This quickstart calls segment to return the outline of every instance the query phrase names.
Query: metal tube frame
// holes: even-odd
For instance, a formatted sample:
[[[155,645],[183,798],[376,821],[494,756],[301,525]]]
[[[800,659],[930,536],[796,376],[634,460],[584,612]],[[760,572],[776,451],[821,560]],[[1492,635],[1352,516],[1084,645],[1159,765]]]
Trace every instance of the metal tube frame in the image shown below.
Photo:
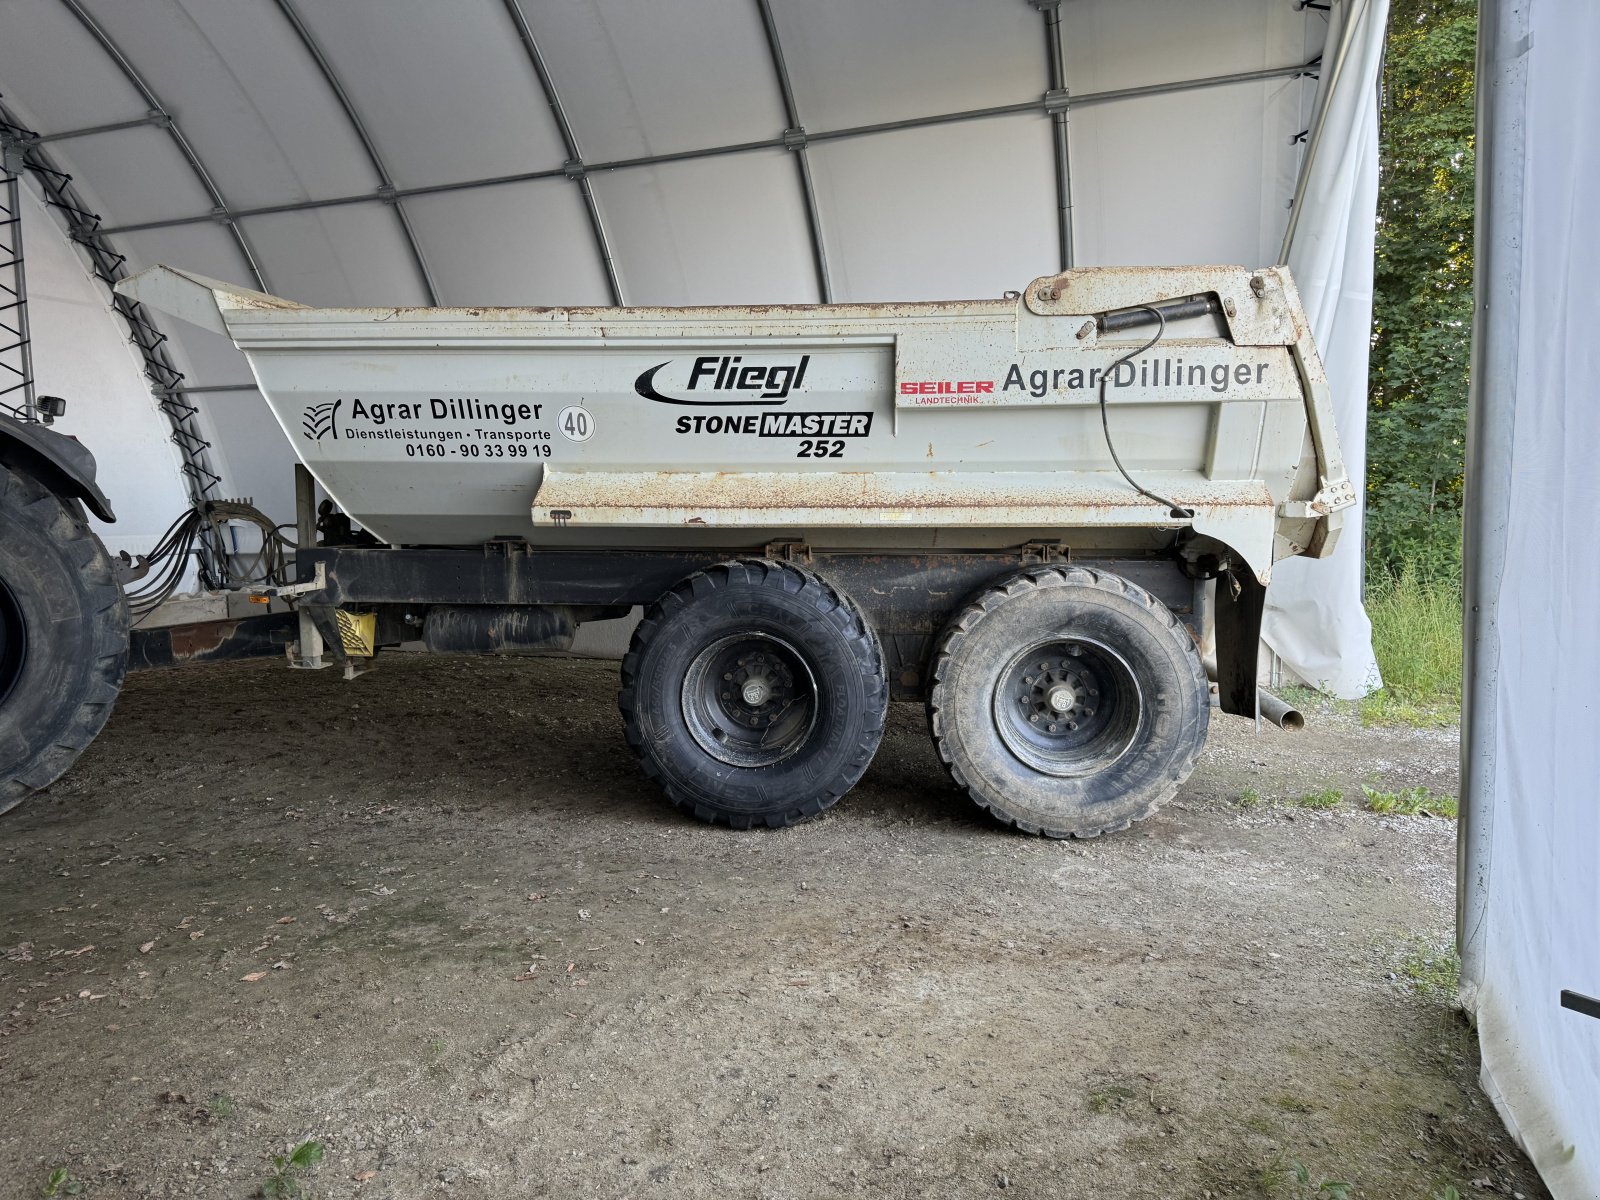
[[[1056,179],[1057,222],[1061,267],[1063,271],[1072,269],[1075,263],[1070,162],[1070,142],[1067,109],[1070,103],[1070,92],[1067,85],[1060,5],[1061,0],[1033,0],[1044,17],[1049,90],[1046,95],[1046,109],[1050,112],[1053,125],[1053,154]]]
[[[1278,259],[1278,264],[1286,264],[1297,228],[1311,173],[1321,145],[1332,95],[1337,87],[1352,45],[1360,14],[1353,11],[1357,3],[1364,9],[1369,0],[1345,0],[1346,6],[1334,62],[1326,65],[1298,175]]]
[[[107,290],[108,302],[125,322],[130,342],[137,348],[143,362],[145,375],[172,430],[172,441],[178,446],[182,460],[182,470],[191,499],[198,502],[215,497],[222,479],[211,466],[210,443],[202,436],[197,422],[198,410],[180,398],[184,376],[173,363],[165,335],[151,319],[144,306],[114,292],[113,285],[127,274],[125,257],[117,252],[101,228],[99,216],[88,209],[67,173],[59,169],[37,136],[19,124],[8,108],[0,102],[0,127],[23,146],[23,164],[40,184],[47,205],[62,216],[68,238],[84,253],[92,274]]]
[[[519,0],[504,0],[504,4],[549,105],[567,156],[567,162],[560,171],[547,173],[545,178],[558,174],[573,180],[578,186],[596,248],[607,282],[611,303],[617,306],[624,305],[622,287],[604,223],[589,177],[590,168],[583,163],[581,148]]]
[[[362,146],[379,183],[378,192],[379,196],[391,196],[395,191],[392,179],[374,142],[342,83],[324,53],[290,0],[276,0],[276,5],[317,67],[320,73],[334,95]],[[439,302],[437,288],[409,219],[399,198],[390,201],[419,277],[428,306],[437,306]]]
[[[271,291],[267,279],[246,236],[229,212],[227,202],[167,108],[162,104],[147,82],[113,40],[83,7],[79,0],[60,0],[114,62],[127,81],[138,91],[150,111],[164,118],[164,127],[214,205],[213,219],[221,220],[226,225],[256,284],[263,291]]]
[[[0,342],[0,368],[9,374],[0,377],[0,408],[23,422],[35,423],[39,418],[35,405],[35,392],[23,239],[24,235],[20,176],[24,168],[24,155],[21,143],[4,131],[0,130],[0,225],[8,241],[0,244],[0,272],[10,272],[12,283],[0,282]],[[5,398],[21,391],[21,405],[14,405]],[[6,358],[15,354],[15,364]]]
[[[1477,171],[1476,176],[1474,311],[1465,474],[1463,626],[1464,671],[1461,754],[1461,803],[1457,841],[1456,923],[1464,1008],[1471,1014],[1474,994],[1484,978],[1484,920],[1488,904],[1497,762],[1500,582],[1504,571],[1520,342],[1524,158],[1523,114],[1527,72],[1528,7],[1488,0],[1480,8],[1476,70]]]
[[[761,17],[775,76],[783,103],[787,127],[784,133],[784,144],[794,152],[803,205],[805,210],[820,300],[823,304],[832,303],[832,288],[814,185],[807,153],[807,136],[800,118],[770,0],[755,0]]]
[[[390,196],[368,193],[213,212],[105,227],[102,232],[114,235],[212,222],[235,222],[250,217],[304,211],[568,177],[566,166],[407,188],[396,188]],[[1063,99],[1060,106],[1066,109],[1117,101],[1279,79],[1289,79],[1315,75],[1319,63],[1313,62],[1075,95]],[[807,144],[1007,116],[1050,112],[1051,101],[1042,98],[1020,102],[805,134]],[[782,135],[748,142],[583,164],[584,173],[619,170],[732,154],[788,148]]]

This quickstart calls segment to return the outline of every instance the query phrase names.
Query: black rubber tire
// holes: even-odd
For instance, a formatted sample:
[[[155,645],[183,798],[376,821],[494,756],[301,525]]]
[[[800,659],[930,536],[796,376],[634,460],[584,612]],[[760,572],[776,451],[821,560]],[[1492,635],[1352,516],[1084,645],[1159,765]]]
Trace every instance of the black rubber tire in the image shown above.
[[[659,783],[672,803],[702,821],[725,823],[735,828],[790,826],[815,816],[838,801],[862,777],[880,742],[886,718],[888,690],[882,654],[875,636],[853,603],[820,578],[793,565],[769,560],[739,560],[712,566],[683,580],[647,610],[622,665],[619,699],[626,738],[648,776]],[[713,756],[691,733],[687,689],[693,665],[720,643],[747,636],[776,638],[797,653],[816,684],[811,722],[786,758],[764,765],[735,765]]]
[[[0,814],[61,776],[93,740],[108,719],[126,673],[129,645],[129,618],[126,602],[103,544],[88,526],[77,504],[57,497],[29,474],[0,466],[0,605],[6,605],[12,624],[8,650],[0,658],[12,660],[0,684]]]
[[[1111,573],[1070,566],[1040,566],[1011,575],[984,590],[951,620],[936,650],[929,704],[930,728],[938,754],[955,782],[979,806],[1018,830],[1053,837],[1089,837],[1120,830],[1156,811],[1190,776],[1205,741],[1210,712],[1207,680],[1193,638],[1164,605],[1143,589]],[[1009,690],[996,699],[1008,666],[1037,639],[1080,639],[1109,648],[1135,684],[1133,725],[1119,734],[1120,756],[1092,773],[1066,777],[1046,772],[1018,755],[1001,732],[1002,704],[1011,703]]]

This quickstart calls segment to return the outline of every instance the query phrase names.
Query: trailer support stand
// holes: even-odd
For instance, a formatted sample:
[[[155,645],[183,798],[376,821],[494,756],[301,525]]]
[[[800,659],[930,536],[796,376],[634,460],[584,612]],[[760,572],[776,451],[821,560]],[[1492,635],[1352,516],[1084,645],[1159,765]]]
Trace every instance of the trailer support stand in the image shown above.
[[[323,656],[324,643],[308,606],[301,604],[297,606],[298,624],[298,639],[288,647],[289,667],[297,669],[319,669],[329,664]],[[315,480],[303,464],[296,463],[295,469],[297,548],[314,548],[316,536]],[[305,575],[302,559],[297,565],[297,575]]]

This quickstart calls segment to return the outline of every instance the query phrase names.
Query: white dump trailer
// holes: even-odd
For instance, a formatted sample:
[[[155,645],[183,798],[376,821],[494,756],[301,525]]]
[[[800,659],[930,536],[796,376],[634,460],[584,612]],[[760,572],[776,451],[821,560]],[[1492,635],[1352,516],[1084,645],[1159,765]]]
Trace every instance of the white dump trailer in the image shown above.
[[[1293,282],[1284,268],[1085,269],[1040,279],[1003,299],[923,304],[669,308],[316,309],[160,266],[118,284],[123,294],[226,335],[239,347],[302,464],[296,580],[272,590],[300,612],[292,664],[348,663],[404,641],[442,652],[541,653],[566,649],[578,624],[645,610],[623,665],[620,701],[629,743],[672,800],[702,819],[783,826],[822,811],[857,782],[875,752],[891,696],[927,702],[933,739],[955,782],[995,816],[1031,832],[1086,836],[1124,827],[1169,797],[1190,773],[1204,740],[1210,705],[1200,643],[1213,635],[1222,708],[1256,713],[1256,651],[1264,592],[1276,558],[1330,553],[1353,495],[1338,449],[1326,383]],[[313,479],[327,496],[315,521]]]

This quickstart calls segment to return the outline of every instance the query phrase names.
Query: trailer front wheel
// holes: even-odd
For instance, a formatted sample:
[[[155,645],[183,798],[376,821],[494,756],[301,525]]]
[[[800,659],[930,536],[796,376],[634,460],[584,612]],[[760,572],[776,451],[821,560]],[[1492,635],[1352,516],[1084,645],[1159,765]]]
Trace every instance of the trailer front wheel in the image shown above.
[[[930,701],[930,724],[938,752],[953,778],[977,804],[1016,828],[1053,837],[1089,837],[1127,827],[1170,798],[1194,768],[1208,728],[1210,698],[1195,643],[1169,610],[1145,590],[1111,573],[1053,565],[1019,572],[985,590],[955,617],[938,645]]]
[[[103,727],[120,689],[128,657],[128,611],[106,550],[78,512],[27,473],[0,466],[0,814],[15,806],[30,792],[49,785],[69,767]]]
[[[887,707],[887,687],[881,651],[856,606],[821,579],[789,564],[763,560],[742,560],[713,566],[682,581],[652,606],[637,629],[622,668],[621,708],[627,739],[648,775],[659,782],[675,804],[702,820],[740,827],[793,825],[832,805],[861,778],[881,739]]]

